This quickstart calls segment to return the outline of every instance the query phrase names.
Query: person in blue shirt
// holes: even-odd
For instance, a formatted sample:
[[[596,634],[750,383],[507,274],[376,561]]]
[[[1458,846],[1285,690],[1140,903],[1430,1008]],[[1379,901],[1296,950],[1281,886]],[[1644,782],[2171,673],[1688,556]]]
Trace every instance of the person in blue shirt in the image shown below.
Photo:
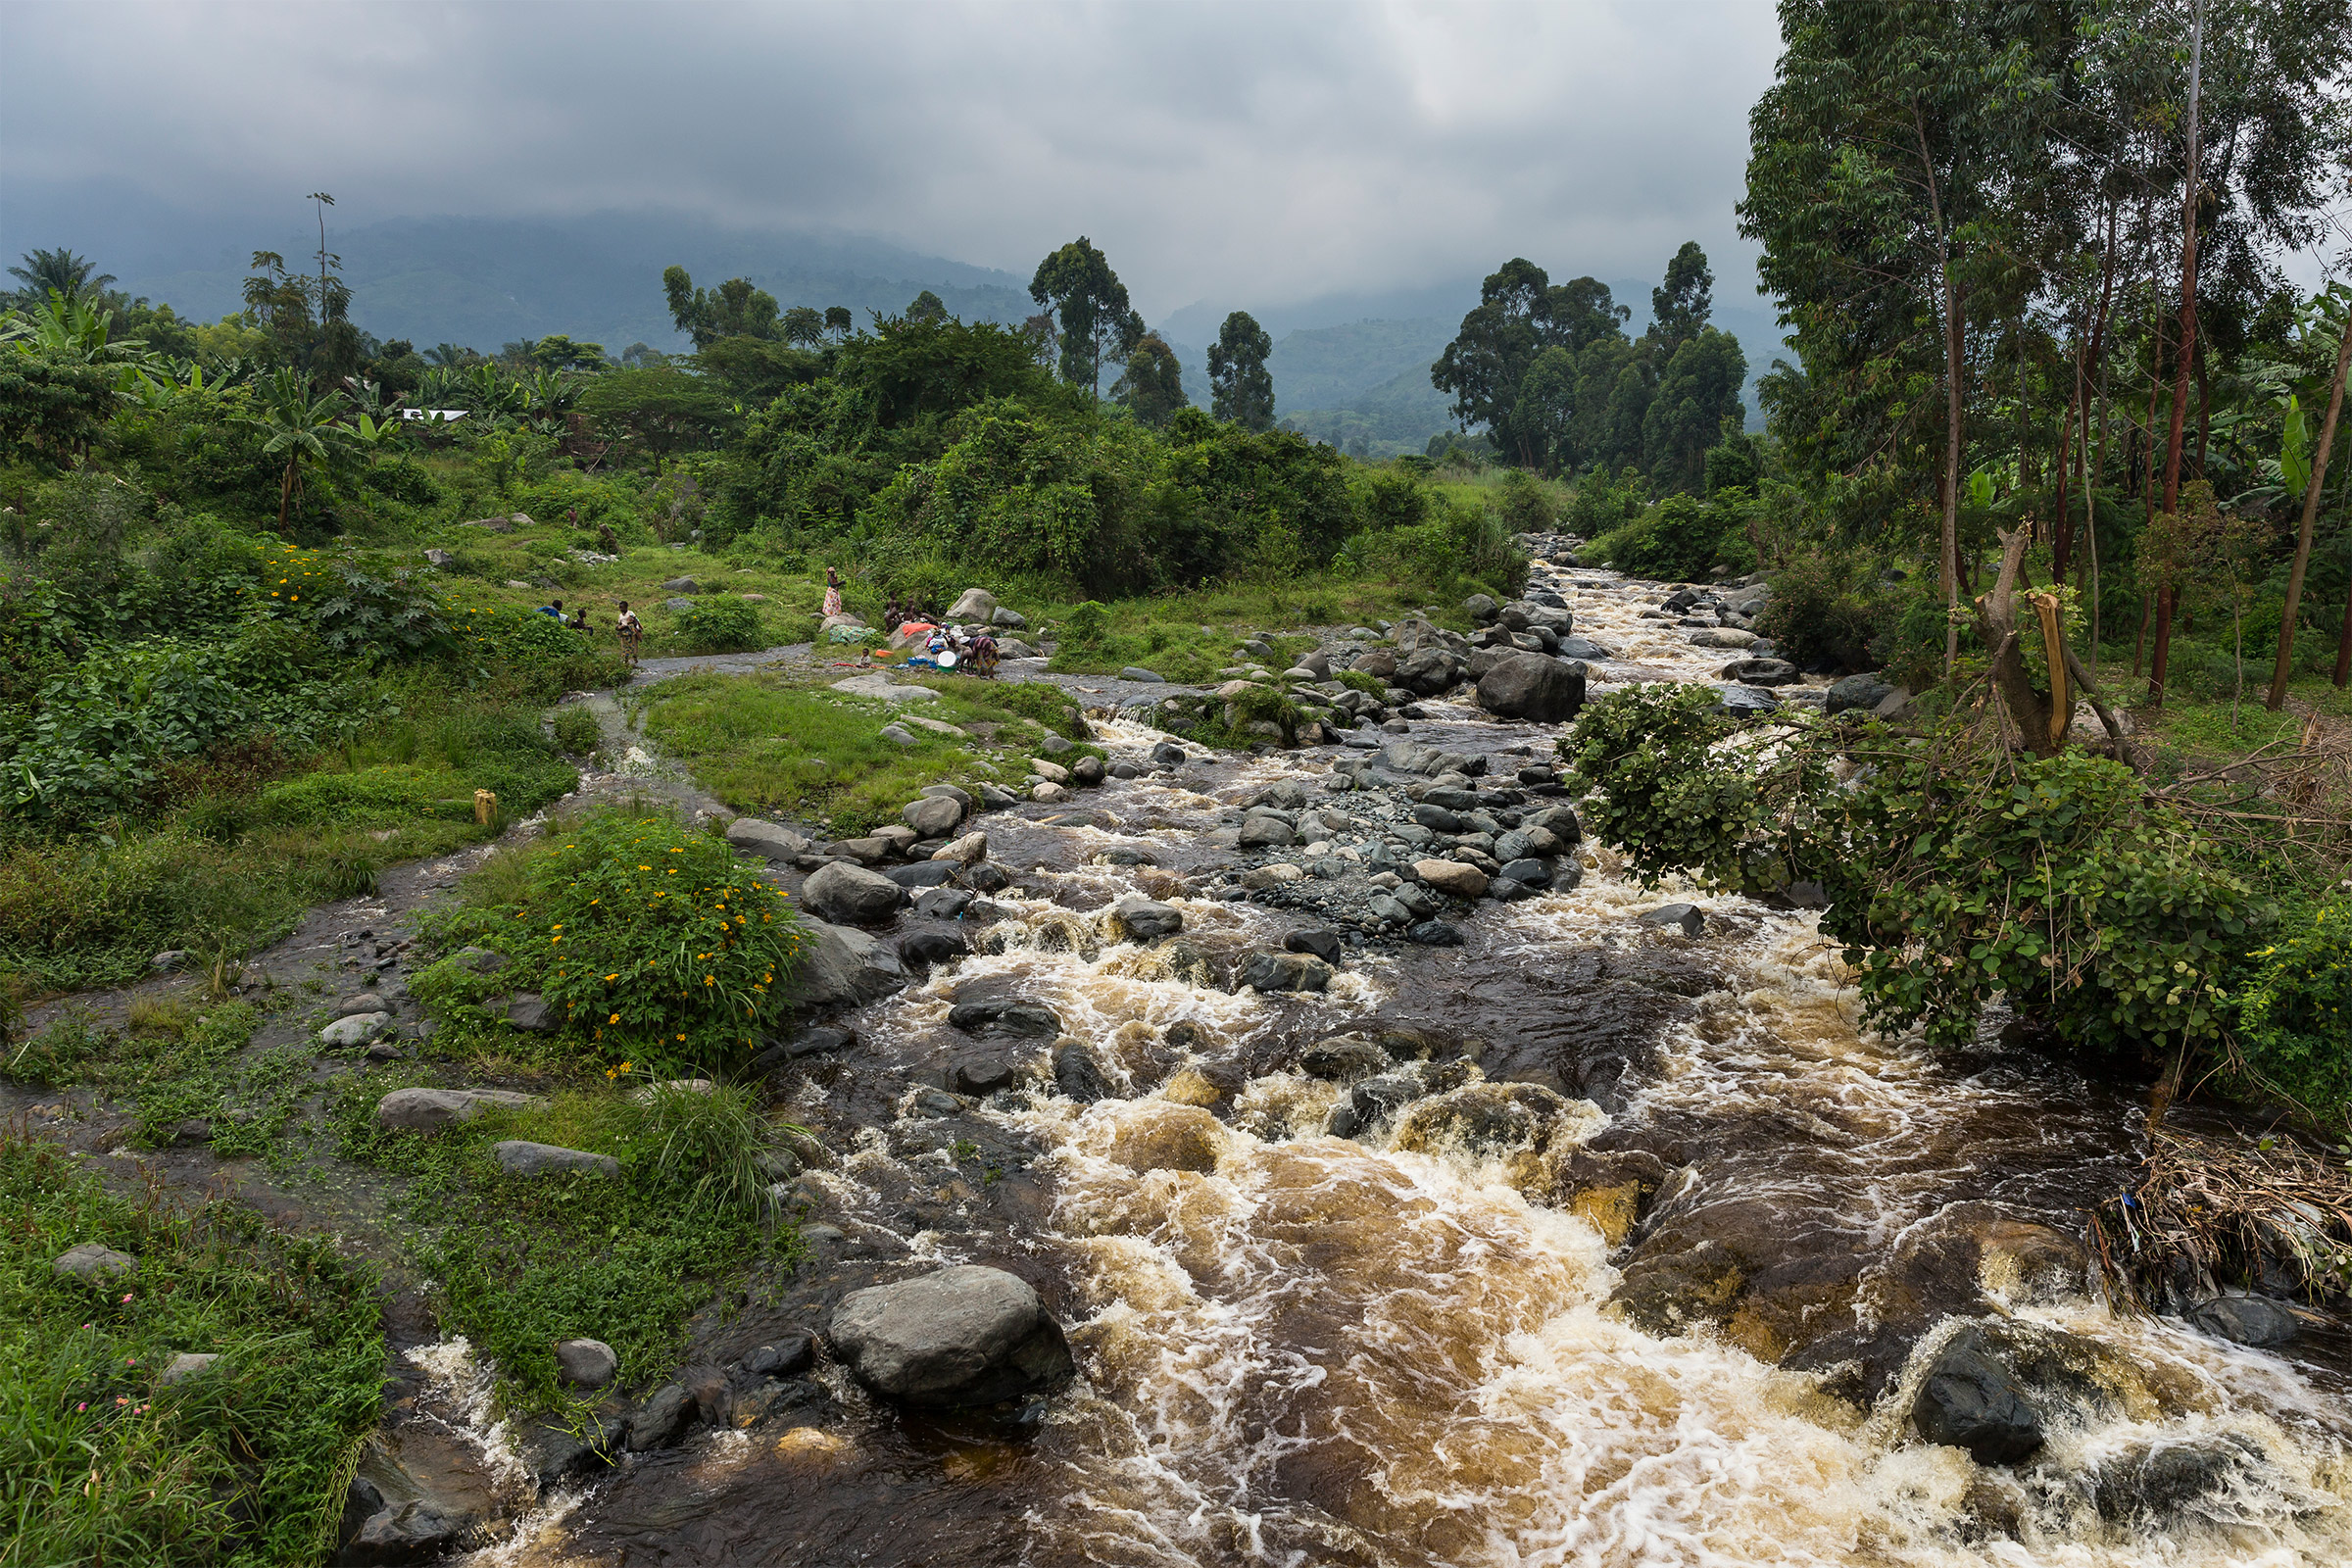
[[[552,599],[549,604],[540,608],[539,612],[555,619],[560,623],[565,619],[561,599]]]

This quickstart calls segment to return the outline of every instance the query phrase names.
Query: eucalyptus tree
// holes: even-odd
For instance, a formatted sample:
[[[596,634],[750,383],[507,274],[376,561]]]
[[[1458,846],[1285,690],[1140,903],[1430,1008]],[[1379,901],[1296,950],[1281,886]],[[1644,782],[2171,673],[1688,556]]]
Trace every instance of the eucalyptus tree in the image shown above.
[[[1048,308],[1056,318],[1060,374],[1065,381],[1085,386],[1095,396],[1104,359],[1115,350],[1121,359],[1133,353],[1143,336],[1142,321],[1130,305],[1128,292],[1101,251],[1084,234],[1040,261],[1029,291],[1035,303]]]
[[[1171,348],[1157,332],[1145,332],[1130,355],[1122,374],[1112,387],[1113,400],[1131,411],[1140,421],[1154,428],[1165,424],[1177,411],[1190,405],[1182,384],[1181,368]]]
[[[1968,356],[1972,302],[2001,290],[2021,253],[2013,221],[2037,207],[2033,190],[2049,173],[2035,138],[2073,43],[2062,10],[2027,0],[1782,0],[1783,52],[1774,82],[1753,108],[1746,195],[1739,207],[1741,233],[1764,246],[1758,270],[1802,356],[1821,466],[1847,467],[1910,453],[1939,458],[1940,585],[1949,612],[1959,607],[1959,503],[1972,375]],[[1933,434],[1922,415],[1939,384],[1943,430]],[[1958,616],[1949,615],[1944,662],[1957,658]]]
[[[1234,311],[1226,319],[1205,357],[1211,387],[1211,416],[1236,423],[1255,433],[1273,427],[1276,391],[1267,364],[1273,345],[1270,335],[1248,312]]]

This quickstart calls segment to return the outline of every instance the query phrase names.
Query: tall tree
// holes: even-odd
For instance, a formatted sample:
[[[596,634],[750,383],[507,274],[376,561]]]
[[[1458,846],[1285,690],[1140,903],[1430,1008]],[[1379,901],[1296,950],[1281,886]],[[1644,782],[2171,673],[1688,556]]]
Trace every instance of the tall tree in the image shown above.
[[[1556,462],[1563,431],[1587,418],[1596,401],[1608,404],[1613,424],[1621,413],[1630,423],[1632,448],[1639,453],[1641,420],[1646,409],[1648,380],[1641,375],[1627,385],[1613,364],[1606,377],[1579,373],[1574,407],[1563,395],[1569,384],[1557,360],[1549,362],[1540,386],[1530,387],[1528,377],[1547,350],[1557,348],[1578,356],[1624,345],[1622,324],[1631,312],[1614,304],[1608,287],[1590,276],[1553,286],[1545,270],[1523,258],[1514,258],[1483,282],[1481,303],[1464,317],[1458,333],[1430,371],[1433,385],[1453,395],[1453,413],[1463,427],[1486,425],[1506,460],[1524,467],[1548,467]],[[1598,396],[1582,395],[1589,384]]]
[[[2197,242],[2199,196],[2199,119],[2204,28],[2204,0],[2193,0],[2190,44],[2190,73],[2186,116],[2186,153],[2182,199],[2179,318],[2175,380],[2167,446],[2164,488],[2164,511],[2170,514],[2179,511],[2180,470],[2189,378],[2192,372],[2197,333]],[[2158,594],[2156,639],[2150,674],[2151,701],[2162,703],[2168,668],[2171,632],[2176,594],[2169,582]]]
[[[1040,261],[1029,291],[1037,304],[1049,307],[1057,318],[1061,376],[1065,381],[1086,386],[1093,396],[1099,387],[1103,359],[1115,347],[1122,357],[1132,352],[1142,335],[1141,323],[1132,309],[1127,292],[1102,251],[1083,235]]]
[[[1130,410],[1140,421],[1154,428],[1163,425],[1189,401],[1183,388],[1180,365],[1169,344],[1156,332],[1145,332],[1130,355],[1121,377],[1112,385],[1113,400]]]
[[[1940,584],[1949,612],[1959,606],[1958,487],[1965,458],[1971,295],[1997,292],[2020,250],[2005,234],[2045,172],[2034,137],[2073,37],[2059,9],[2025,0],[1782,0],[1783,52],[1775,81],[1752,110],[1748,192],[1740,207],[1741,233],[1762,243],[1761,279],[1782,300],[1781,323],[1793,329],[1814,395],[1831,392],[1845,458],[1884,459],[1893,438],[1939,451]],[[1941,439],[1918,426],[1923,391],[1940,382]],[[1935,322],[1940,355],[1923,353],[1921,317]],[[1948,615],[1946,666],[1956,655],[1958,616]]]
[[[1211,415],[1214,418],[1236,422],[1254,433],[1270,429],[1274,421],[1275,392],[1267,363],[1273,344],[1270,336],[1248,312],[1237,311],[1229,314],[1205,359],[1212,389]]]
[[[907,307],[906,314],[908,320],[935,323],[949,319],[949,312],[944,302],[933,290],[923,289]]]
[[[825,331],[824,313],[812,307],[801,306],[784,311],[780,319],[780,332],[784,341],[800,346],[812,347],[822,339]]]
[[[1707,324],[1711,309],[1712,273],[1702,249],[1695,241],[1686,241],[1669,263],[1662,285],[1652,290],[1654,332],[1669,353],[1694,336]]]
[[[1745,357],[1737,339],[1727,332],[1703,326],[1674,350],[1642,416],[1644,466],[1654,485],[1698,490],[1704,488],[1706,452],[1721,438],[1728,419],[1736,431],[1745,414],[1740,399],[1746,372]]]

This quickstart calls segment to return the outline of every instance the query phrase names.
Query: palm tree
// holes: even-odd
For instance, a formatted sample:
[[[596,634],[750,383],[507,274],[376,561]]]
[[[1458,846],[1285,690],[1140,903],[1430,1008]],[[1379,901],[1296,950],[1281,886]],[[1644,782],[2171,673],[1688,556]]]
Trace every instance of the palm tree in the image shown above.
[[[347,434],[337,422],[348,403],[341,393],[331,391],[313,399],[307,382],[294,370],[283,368],[258,385],[263,416],[246,421],[270,433],[263,451],[285,458],[277,530],[285,531],[292,498],[299,488],[301,466],[306,462],[324,463],[334,456],[334,446]]]
[[[38,304],[54,292],[70,304],[88,294],[95,294],[118,280],[113,274],[95,274],[95,262],[63,248],[56,250],[35,249],[23,255],[24,266],[9,268],[9,273],[25,284],[24,293],[28,303]]]

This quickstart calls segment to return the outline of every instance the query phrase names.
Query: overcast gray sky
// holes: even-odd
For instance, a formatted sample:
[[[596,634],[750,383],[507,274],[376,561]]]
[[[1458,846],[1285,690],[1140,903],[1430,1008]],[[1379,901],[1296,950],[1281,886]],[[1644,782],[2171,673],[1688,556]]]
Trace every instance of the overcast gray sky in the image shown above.
[[[1470,6],[1276,4],[770,5],[694,4],[47,4],[11,0],[0,8],[0,203],[12,178],[130,180],[183,205],[261,211],[308,188],[336,192],[341,221],[448,214],[563,214],[660,203],[752,225],[833,225],[1025,274],[1045,251],[1083,230],[1106,250],[1150,317],[1212,295],[1275,300],[1409,287],[1481,274],[1517,253],[1564,273],[1649,276],[1682,239],[1698,238],[1717,262],[1719,298],[1753,298],[1731,209],[1741,191],[1747,109],[1770,77],[1778,43],[1772,7],[1762,0]]]

